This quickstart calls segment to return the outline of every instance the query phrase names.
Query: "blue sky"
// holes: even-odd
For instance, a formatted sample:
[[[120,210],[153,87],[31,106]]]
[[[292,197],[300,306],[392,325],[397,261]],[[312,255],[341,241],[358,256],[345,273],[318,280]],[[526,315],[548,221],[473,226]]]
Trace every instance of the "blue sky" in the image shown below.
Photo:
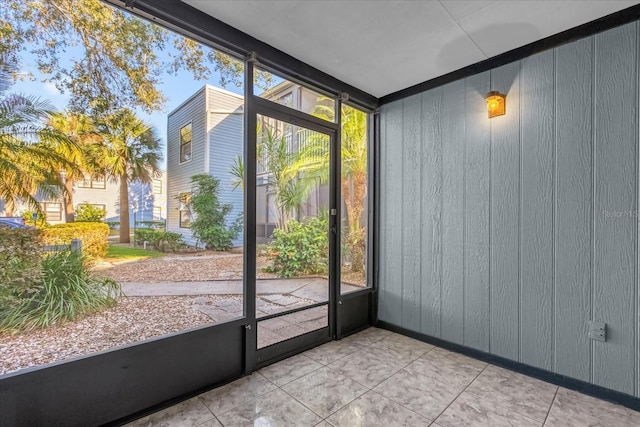
[[[147,114],[140,110],[137,111],[140,117],[148,123],[155,127],[162,142],[164,153],[163,169],[166,164],[166,140],[167,114],[187,99],[204,85],[209,84],[220,88],[219,79],[219,74],[214,71],[211,65],[211,74],[208,80],[195,80],[189,71],[181,71],[176,75],[166,73],[161,76],[162,83],[158,86],[167,99],[164,109],[158,112]],[[18,80],[9,90],[10,92],[40,97],[40,100],[48,100],[56,110],[64,110],[67,106],[69,95],[60,92],[53,83],[47,80],[47,76],[40,73],[37,68],[35,56],[28,52],[31,46],[27,46],[21,57],[21,73],[32,73],[36,81]],[[229,83],[224,89],[239,94],[243,94],[243,88]],[[74,57],[74,53],[72,49],[66,53],[71,57]],[[167,60],[165,52],[161,57]]]

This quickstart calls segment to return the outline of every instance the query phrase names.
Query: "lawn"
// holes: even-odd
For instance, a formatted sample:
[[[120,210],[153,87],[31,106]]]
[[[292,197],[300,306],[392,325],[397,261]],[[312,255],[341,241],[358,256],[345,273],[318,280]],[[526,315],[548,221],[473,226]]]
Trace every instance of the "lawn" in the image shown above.
[[[109,245],[105,259],[110,261],[119,260],[138,260],[150,258],[155,258],[165,256],[166,254],[162,252],[152,250],[148,250],[126,246]]]

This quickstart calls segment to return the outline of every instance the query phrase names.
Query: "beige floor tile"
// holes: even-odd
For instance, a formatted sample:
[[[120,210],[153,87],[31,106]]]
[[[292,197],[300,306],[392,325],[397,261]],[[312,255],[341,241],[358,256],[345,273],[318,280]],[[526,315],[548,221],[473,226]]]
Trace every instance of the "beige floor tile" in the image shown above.
[[[196,397],[191,399],[187,400],[138,420],[127,425],[134,427],[152,427],[171,427],[175,426],[188,427],[195,427],[211,420],[215,425],[216,421],[214,416],[200,399]]]
[[[367,348],[358,351],[339,360],[328,365],[329,368],[367,387],[372,388],[376,386],[400,370],[405,364],[394,359],[393,355],[379,349]]]
[[[556,393],[557,386],[510,371],[492,366],[488,366],[465,391],[476,395],[484,401],[489,401],[514,412],[543,423],[546,418]]]
[[[332,341],[303,353],[308,357],[322,364],[327,365],[354,353],[362,348],[358,346],[347,342],[343,341]]]
[[[274,384],[259,373],[255,372],[251,375],[247,376],[218,388],[211,390],[200,395],[200,398],[213,414],[218,415],[223,413],[272,390],[276,388]]]
[[[280,389],[276,389],[251,401],[243,404],[217,417],[225,427],[246,426],[314,426],[322,421],[322,418],[318,416],[295,399]]]
[[[259,373],[277,385],[280,386],[299,378],[324,366],[302,354],[299,354],[261,369]]]
[[[432,378],[417,376],[403,369],[373,389],[373,390],[390,399],[410,409],[431,420],[435,420],[455,399],[459,395],[459,391],[449,386],[445,383],[438,382]]]
[[[470,393],[464,392],[435,420],[437,424],[443,427],[457,427],[461,426],[472,427],[501,427],[505,426],[524,427],[538,427],[542,425],[542,422],[536,421],[499,406],[490,401],[484,401],[477,396]]]
[[[428,426],[431,421],[397,403],[394,402],[375,392],[370,391],[349,404],[331,416],[327,418],[328,423],[336,427],[359,427],[382,426],[405,426],[409,427]]]
[[[282,389],[302,403],[307,407],[323,418],[325,418],[368,391],[368,388],[325,367],[305,376],[283,386]]]
[[[585,426],[596,427],[600,426],[605,427],[636,427],[640,426],[640,413],[627,408],[573,391],[562,388],[560,388],[557,394],[548,416],[545,426],[556,427],[570,427]]]

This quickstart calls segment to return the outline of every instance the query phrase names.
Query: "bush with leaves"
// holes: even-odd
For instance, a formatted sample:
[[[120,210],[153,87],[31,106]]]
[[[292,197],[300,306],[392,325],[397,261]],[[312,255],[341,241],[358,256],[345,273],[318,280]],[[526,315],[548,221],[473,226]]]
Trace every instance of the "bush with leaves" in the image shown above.
[[[90,204],[84,203],[79,205],[75,215],[75,222],[102,222],[106,216],[106,209]]]
[[[296,276],[314,274],[328,274],[328,219],[324,217],[313,217],[304,222],[299,222],[295,220],[289,220],[284,228],[274,230],[274,239],[271,245],[273,259],[272,265],[264,269],[268,272],[276,274],[281,277],[287,278]]]
[[[195,218],[190,222],[190,228],[193,235],[209,249],[216,250],[230,250],[242,227],[242,219],[238,218],[233,224],[227,225],[227,217],[234,207],[230,204],[222,204],[219,199],[219,180],[207,174],[199,174],[191,177],[192,191],[186,195],[179,196],[179,200],[186,205],[189,210],[194,213]]]
[[[0,309],[15,304],[19,295],[34,293],[34,284],[41,280],[42,270],[40,261],[42,256],[42,243],[40,231],[32,229],[8,229],[0,228],[0,274]]]
[[[46,219],[46,214],[42,213],[38,214],[37,212],[33,211],[26,211],[22,212],[21,216],[24,220],[24,224],[30,226],[40,227],[44,227],[49,225]],[[34,221],[34,213],[36,218]]]
[[[101,223],[80,223],[71,223],[59,224],[48,227],[42,229],[44,244],[49,245],[69,245],[73,239],[78,239],[82,240],[82,250],[84,254],[94,258],[101,258],[105,256],[108,248],[109,227],[105,224]]]
[[[41,265],[42,275],[39,279],[33,282],[29,290],[14,289],[13,304],[0,306],[0,325],[3,329],[26,330],[42,328],[77,318],[81,316],[110,306],[115,303],[117,298],[121,293],[120,285],[109,279],[102,279],[92,275],[87,264],[87,258],[80,253],[69,250],[64,250],[44,257],[37,265]]]
[[[140,229],[136,230],[135,243],[142,246],[146,242],[151,245],[156,249],[163,252],[167,252],[170,250],[176,252],[184,248],[186,245],[181,234],[177,233],[151,229]]]

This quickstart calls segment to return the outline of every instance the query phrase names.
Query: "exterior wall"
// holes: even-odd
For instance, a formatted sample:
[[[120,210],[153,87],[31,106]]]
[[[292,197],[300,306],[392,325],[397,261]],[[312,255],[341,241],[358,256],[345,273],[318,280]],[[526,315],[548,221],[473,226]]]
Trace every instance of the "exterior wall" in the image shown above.
[[[175,198],[178,194],[191,191],[190,177],[205,172],[206,110],[206,96],[205,86],[175,110],[169,114],[167,126],[167,210],[166,214],[167,222],[167,231],[181,233],[188,244],[193,245],[197,243],[191,234],[189,229],[179,227],[179,209],[178,202]],[[192,157],[190,161],[180,164],[179,159],[180,142],[179,133],[180,129],[188,123],[192,123]]]
[[[209,153],[209,173],[220,181],[219,190],[219,198],[222,203],[228,203],[233,205],[233,209],[227,217],[228,226],[232,224],[236,219],[242,216],[244,206],[243,193],[241,187],[234,189],[232,184],[235,180],[230,171],[237,157],[243,158],[243,109],[244,101],[243,97],[208,85],[208,112],[209,116],[208,127]],[[236,246],[243,246],[243,233],[232,243]]]
[[[73,194],[73,199],[74,207],[77,211],[78,205],[86,203],[91,204],[101,204],[105,205],[107,211],[106,216],[107,221],[119,221],[119,182],[115,182],[107,179],[105,185],[105,189],[81,188],[76,183]]]
[[[640,396],[638,249],[638,72],[639,26],[636,22],[383,106],[381,114],[381,169],[379,318],[392,324],[636,396]],[[507,115],[488,120],[484,95],[492,89],[507,93]],[[607,322],[607,342],[588,340],[588,321]]]
[[[106,179],[105,189],[95,188],[82,188],[76,182],[74,186],[73,197],[75,212],[81,204],[90,204],[105,205],[107,222],[119,221],[119,182]],[[154,221],[154,207],[159,207],[161,211],[161,219],[166,218],[166,175],[164,171],[158,179],[162,185],[162,189],[159,193],[154,192],[152,184],[143,184],[139,182],[134,182],[129,185],[130,205],[135,199],[139,207],[135,219],[139,221]],[[61,204],[62,212],[60,222],[48,219],[47,223],[54,224],[64,223],[64,208],[62,199],[57,200],[36,196],[37,199],[43,202],[53,202]],[[15,214],[19,216],[22,212],[30,210],[29,206],[23,203],[16,205]],[[0,200],[0,216],[4,215],[4,203]],[[131,210],[130,219],[131,228],[133,226],[134,216]]]

